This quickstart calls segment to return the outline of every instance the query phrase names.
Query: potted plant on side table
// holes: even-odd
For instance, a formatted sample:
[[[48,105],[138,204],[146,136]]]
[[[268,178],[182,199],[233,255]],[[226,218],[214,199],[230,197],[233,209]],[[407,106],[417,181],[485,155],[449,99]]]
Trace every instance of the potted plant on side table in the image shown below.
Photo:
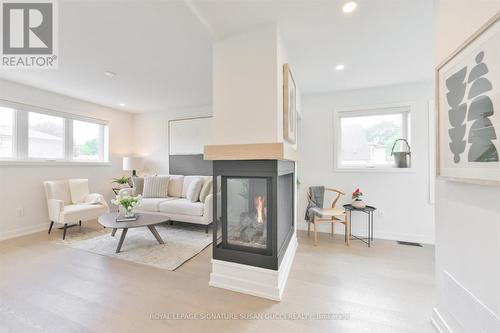
[[[352,206],[355,208],[362,209],[366,207],[366,205],[362,198],[363,197],[363,193],[361,192],[359,188],[357,188],[352,194]]]
[[[124,188],[128,188],[131,187],[130,184],[130,177],[123,176],[119,177],[110,179],[112,180],[111,183],[113,184],[117,184],[117,186],[112,185],[112,189],[116,195],[119,191]]]
[[[112,179],[112,183],[115,184],[119,184],[117,185],[121,188],[125,188],[129,187],[129,183],[130,177],[122,176],[121,177],[113,178]]]

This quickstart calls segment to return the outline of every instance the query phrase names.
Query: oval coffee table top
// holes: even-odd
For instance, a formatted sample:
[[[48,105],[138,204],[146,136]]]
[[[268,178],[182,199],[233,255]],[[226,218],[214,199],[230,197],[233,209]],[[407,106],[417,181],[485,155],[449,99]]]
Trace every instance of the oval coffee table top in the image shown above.
[[[151,214],[137,213],[138,217],[135,221],[120,222],[116,222],[116,218],[118,217],[119,213],[115,212],[116,213],[108,213],[100,216],[98,219],[99,224],[106,227],[119,229],[124,228],[132,228],[158,224],[169,221],[169,218],[166,216]]]

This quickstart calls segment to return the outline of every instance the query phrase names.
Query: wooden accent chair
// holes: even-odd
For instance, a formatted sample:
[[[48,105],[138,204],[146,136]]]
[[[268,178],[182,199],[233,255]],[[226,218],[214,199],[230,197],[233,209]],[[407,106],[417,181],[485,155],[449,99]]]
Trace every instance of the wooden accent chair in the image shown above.
[[[350,224],[349,217],[345,210],[336,208],[335,207],[341,195],[345,195],[346,194],[336,189],[330,188],[325,188],[325,191],[328,191],[337,193],[336,197],[332,203],[331,208],[313,207],[311,209],[314,214],[313,221],[308,221],[308,230],[307,234],[310,238],[310,227],[312,222],[314,226],[314,243],[315,247],[318,244],[317,239],[317,224],[322,223],[331,223],[331,235],[334,236],[334,227],[335,223],[339,223],[344,224],[345,230],[345,241],[349,247],[350,245]],[[309,188],[307,194],[308,203],[311,205],[311,193]]]

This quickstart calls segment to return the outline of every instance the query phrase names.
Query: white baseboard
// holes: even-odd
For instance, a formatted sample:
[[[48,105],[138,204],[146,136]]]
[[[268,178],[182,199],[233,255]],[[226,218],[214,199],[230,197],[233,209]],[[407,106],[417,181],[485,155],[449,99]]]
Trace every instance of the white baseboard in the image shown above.
[[[211,286],[230,290],[277,301],[280,301],[282,297],[298,244],[295,232],[291,239],[280,266],[278,270],[267,269],[218,260],[212,259],[212,271],[209,284]]]
[[[36,225],[19,228],[0,233],[0,241],[27,235],[46,230],[47,232],[49,227],[49,223],[44,223],[42,224],[38,224]]]
[[[432,310],[431,322],[437,331],[441,333],[466,332],[500,332],[500,317],[490,308],[479,299],[453,276],[447,270],[442,271],[443,276],[442,283],[442,288],[439,293],[441,300],[438,304],[442,304]]]
[[[379,239],[399,241],[416,242],[418,243],[434,245],[435,243],[435,239],[434,235],[411,234],[400,233],[382,232],[376,232],[374,236]]]
[[[440,333],[453,333],[453,332],[441,315],[437,309],[438,308],[433,308],[433,311],[431,317],[431,322],[434,328]]]
[[[470,332],[474,331],[481,332],[500,332],[500,315],[497,314],[472,292],[448,271],[444,269],[443,273],[443,289],[442,291],[444,308],[441,312],[442,317],[448,319],[448,326],[453,328],[457,327],[459,331]]]
[[[375,227],[374,237],[377,239],[400,241],[414,242],[426,244],[435,244],[435,239],[434,235],[412,234],[400,233],[386,232],[377,230],[376,225]],[[366,237],[367,233],[368,233],[366,229],[360,229],[362,228],[356,230],[356,236]],[[320,232],[330,233],[330,226],[325,224],[319,231]],[[307,230],[307,223],[302,223],[298,225],[298,230]],[[343,235],[344,231],[343,230],[335,229],[336,234]]]

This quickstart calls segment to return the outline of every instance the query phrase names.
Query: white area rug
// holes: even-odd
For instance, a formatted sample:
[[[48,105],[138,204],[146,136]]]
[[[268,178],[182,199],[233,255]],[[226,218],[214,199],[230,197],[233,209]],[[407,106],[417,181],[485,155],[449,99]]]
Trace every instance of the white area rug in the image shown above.
[[[121,230],[117,230],[115,237],[111,237],[111,229],[107,228],[99,231],[88,233],[74,233],[66,235],[66,240],[59,240],[54,242],[66,245],[73,248],[85,250],[94,253],[173,271],[179,267],[185,262],[199,253],[205,248],[212,243],[212,233],[205,234],[205,226],[182,224],[176,225],[163,224],[155,226],[165,243],[164,245],[160,245],[147,227],[133,228],[129,229],[121,249],[121,253],[116,254],[115,251],[121,235]]]

